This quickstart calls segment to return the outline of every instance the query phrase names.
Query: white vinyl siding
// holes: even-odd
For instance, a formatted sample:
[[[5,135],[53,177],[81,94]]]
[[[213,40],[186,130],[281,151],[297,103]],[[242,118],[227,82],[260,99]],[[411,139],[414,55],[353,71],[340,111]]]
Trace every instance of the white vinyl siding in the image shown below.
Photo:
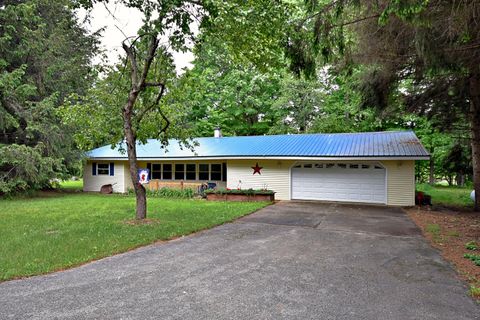
[[[382,161],[382,164],[387,168],[387,204],[393,206],[412,206],[416,203],[414,202],[415,192],[415,161],[411,160],[400,160],[396,161]]]
[[[84,167],[83,185],[83,190],[89,192],[99,192],[102,185],[112,184],[114,192],[121,193],[125,192],[124,175],[124,162],[116,161],[88,161]],[[114,163],[114,176],[110,176],[109,174],[102,174],[92,175],[92,164],[95,163],[97,164],[97,171],[98,169],[98,164],[108,164],[112,162]]]
[[[240,186],[243,189],[253,188],[258,189],[265,188],[270,189],[276,192],[276,199],[281,200],[291,200],[291,168],[297,163],[302,163],[291,160],[270,160],[252,159],[250,160],[227,160],[227,187],[232,189]],[[414,205],[414,195],[415,189],[414,178],[415,162],[412,160],[385,160],[379,162],[386,168],[386,201],[387,205],[398,206],[409,206]],[[96,192],[100,191],[101,186],[105,184],[114,184],[114,192],[126,192],[128,188],[132,188],[131,180],[127,161],[94,161],[97,163],[107,163],[114,162],[115,166],[115,176],[103,175],[98,175],[92,176],[92,161],[88,160],[84,169],[84,191],[91,191]],[[203,164],[222,163],[222,161],[210,161],[200,160],[198,161],[170,161],[158,162],[152,161],[152,163],[170,163],[174,166],[175,163],[193,163],[197,164],[197,180],[199,173],[199,164]],[[258,163],[261,168],[261,175],[257,174],[253,175],[253,168]],[[138,168],[146,168],[146,161],[139,161]],[[225,185],[222,181],[215,181],[220,187]],[[354,161],[345,161],[341,163],[351,163]],[[196,182],[203,182],[206,180],[199,180]],[[169,180],[173,182],[176,180]]]
[[[131,177],[130,172],[128,160],[122,163],[124,163],[124,181],[125,191],[123,192],[127,192],[129,189],[133,189],[133,186]]]
[[[260,160],[254,159],[252,160],[227,160],[227,187],[233,189],[240,187],[243,189],[250,189],[248,188],[259,189],[266,188],[276,192],[275,199],[280,200],[290,200],[290,167],[293,165],[294,161],[272,160]],[[262,167],[260,176],[259,174],[253,175],[253,168],[257,162],[260,167]]]

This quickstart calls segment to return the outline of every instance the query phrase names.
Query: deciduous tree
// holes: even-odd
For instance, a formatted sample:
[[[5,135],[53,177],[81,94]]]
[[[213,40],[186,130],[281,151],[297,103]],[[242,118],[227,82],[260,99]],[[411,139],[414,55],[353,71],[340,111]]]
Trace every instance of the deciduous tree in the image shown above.
[[[305,16],[296,23],[299,34],[295,38],[292,54],[292,60],[297,69],[308,71],[315,67],[316,60],[310,57],[322,56],[323,61],[332,62],[348,66],[355,63],[367,66],[362,90],[364,105],[386,111],[393,106],[397,108],[400,100],[411,111],[424,116],[442,118],[441,127],[447,129],[468,122],[471,142],[475,194],[480,195],[480,11],[479,1],[445,1],[441,0],[423,1],[392,0],[376,1],[366,1],[344,0],[328,1],[308,0]],[[476,196],[475,209],[480,210],[480,197]]]

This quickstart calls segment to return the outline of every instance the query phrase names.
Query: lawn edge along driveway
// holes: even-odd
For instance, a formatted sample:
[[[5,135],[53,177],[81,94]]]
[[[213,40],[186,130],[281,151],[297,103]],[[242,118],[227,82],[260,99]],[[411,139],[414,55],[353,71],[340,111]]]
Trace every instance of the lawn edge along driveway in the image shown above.
[[[22,199],[0,200],[0,218],[2,222],[0,228],[0,282],[59,271],[79,266],[89,262],[125,252],[160,241],[166,241],[225,224],[252,213],[268,205],[268,203],[208,202],[203,200],[183,199],[148,198],[148,224],[133,224],[135,201],[134,196],[116,195],[104,195],[87,193],[55,194],[44,197]]]

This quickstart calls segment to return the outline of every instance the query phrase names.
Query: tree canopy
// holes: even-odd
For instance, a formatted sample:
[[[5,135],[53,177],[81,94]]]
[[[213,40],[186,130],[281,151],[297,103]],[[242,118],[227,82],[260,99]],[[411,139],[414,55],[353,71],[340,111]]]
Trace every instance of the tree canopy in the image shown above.
[[[74,148],[69,129],[61,123],[56,111],[70,93],[84,94],[95,76],[91,60],[97,50],[98,41],[96,34],[90,34],[77,22],[77,18],[70,9],[68,1],[40,0],[3,1],[0,11],[0,193],[5,193],[47,186],[52,178],[63,176],[78,167],[79,154]]]

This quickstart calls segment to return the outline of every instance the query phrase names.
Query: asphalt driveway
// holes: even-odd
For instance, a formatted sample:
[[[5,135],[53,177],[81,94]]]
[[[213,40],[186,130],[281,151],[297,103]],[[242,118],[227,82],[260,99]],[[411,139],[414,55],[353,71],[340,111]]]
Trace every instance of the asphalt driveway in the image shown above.
[[[466,295],[467,287],[458,280],[452,268],[424,240],[416,227],[401,210],[392,208],[299,202],[284,202],[264,209],[240,220],[198,234],[162,244],[153,245],[95,262],[67,271],[15,281],[0,283],[0,319],[449,319],[480,319],[480,306]]]

